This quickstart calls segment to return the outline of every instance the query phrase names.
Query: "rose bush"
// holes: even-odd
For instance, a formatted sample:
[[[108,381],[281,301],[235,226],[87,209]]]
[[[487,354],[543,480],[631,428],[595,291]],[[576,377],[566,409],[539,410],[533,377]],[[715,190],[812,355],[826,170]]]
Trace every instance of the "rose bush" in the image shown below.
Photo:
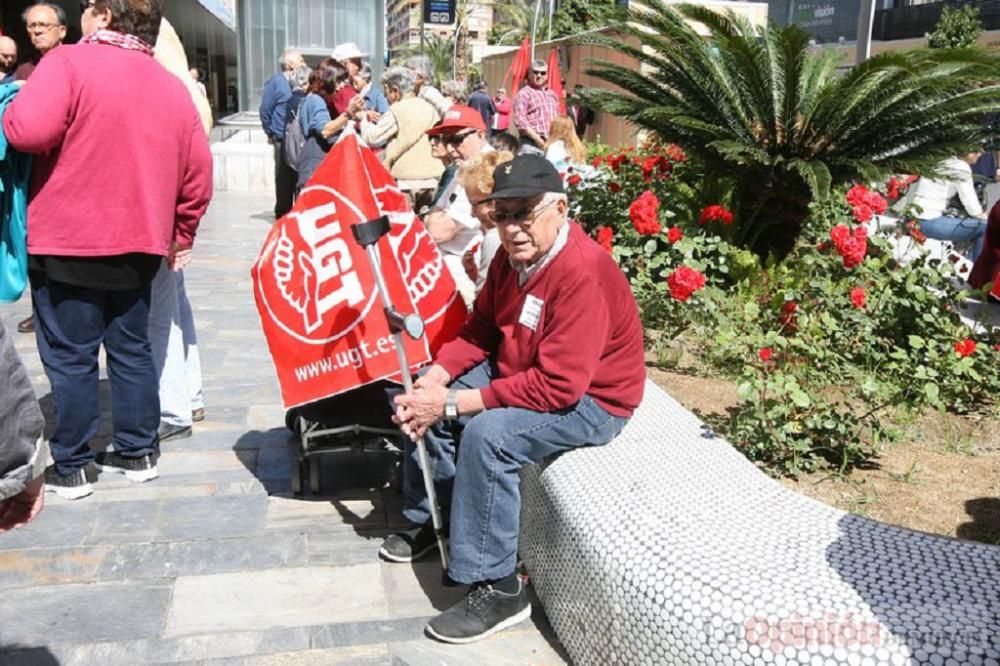
[[[956,313],[962,298],[951,263],[918,259],[902,266],[895,259],[888,238],[868,233],[865,223],[886,212],[889,201],[901,197],[912,178],[893,178],[883,190],[857,184],[813,205],[798,243],[783,261],[761,265],[757,257],[730,244],[727,235],[738,222],[727,207],[725,193],[712,191],[699,168],[673,146],[601,153],[593,160],[595,175],[568,189],[579,222],[610,250],[631,282],[656,357],[677,359],[661,352],[679,338],[696,371],[728,377],[737,382],[740,404],[722,430],[749,457],[778,472],[792,474],[827,467],[845,471],[877,454],[895,414],[929,408],[962,412],[995,410],[1000,391],[1000,354],[995,347],[1000,337],[977,341]],[[924,241],[916,225],[903,223],[897,233],[909,235],[915,244]]]

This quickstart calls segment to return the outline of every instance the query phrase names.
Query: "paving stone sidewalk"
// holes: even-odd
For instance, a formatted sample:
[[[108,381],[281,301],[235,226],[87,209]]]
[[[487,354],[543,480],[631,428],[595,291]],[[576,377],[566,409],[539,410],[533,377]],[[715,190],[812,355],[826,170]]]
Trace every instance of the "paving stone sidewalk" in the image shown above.
[[[0,536],[0,664],[44,665],[178,663],[241,664],[563,664],[566,658],[537,603],[532,621],[471,646],[445,646],[422,636],[425,621],[463,596],[463,588],[443,588],[438,561],[393,566],[375,558],[381,539],[400,523],[401,496],[384,485],[386,461],[376,455],[353,454],[323,462],[325,495],[299,499],[289,492],[293,445],[286,430],[273,370],[253,304],[249,268],[273,220],[268,196],[218,193],[205,219],[186,282],[195,314],[203,366],[207,418],[191,438],[163,444],[159,479],[140,486],[103,474],[90,498],[71,503],[48,494],[46,509],[32,525]],[[32,336],[12,333],[31,307],[27,296],[15,305],[0,305],[0,313],[28,367],[44,409],[51,411],[48,387]],[[108,445],[110,428],[106,412],[95,448]],[[101,383],[107,410],[107,381]]]

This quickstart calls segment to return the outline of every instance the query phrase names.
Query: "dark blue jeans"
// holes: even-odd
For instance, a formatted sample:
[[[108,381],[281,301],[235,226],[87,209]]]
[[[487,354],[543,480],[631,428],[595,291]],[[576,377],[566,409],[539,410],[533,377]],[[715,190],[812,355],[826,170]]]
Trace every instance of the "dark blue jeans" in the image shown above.
[[[160,410],[158,396],[158,377],[154,367],[148,333],[150,286],[138,290],[117,291],[89,289],[48,280],[42,275],[33,272],[31,279],[37,343],[41,359],[51,386],[57,422],[49,445],[57,470],[63,476],[88,464],[95,456],[88,443],[96,434],[100,420],[98,355],[101,344],[105,346],[111,389],[114,449],[125,457],[139,457],[157,452]]]
[[[585,395],[575,406],[547,414],[520,408],[489,409],[474,416],[462,416],[457,423],[439,421],[429,430],[425,438],[434,469],[435,486],[443,512],[450,515],[450,577],[457,582],[469,584],[508,576],[515,570],[520,517],[519,468],[565,451],[589,445],[602,445],[611,441],[627,423],[627,419],[611,415]],[[429,506],[423,486],[415,445],[410,444],[405,458],[404,479],[404,515],[415,524],[430,523]],[[482,388],[495,376],[495,369],[484,362],[456,380],[451,385],[460,388]]]

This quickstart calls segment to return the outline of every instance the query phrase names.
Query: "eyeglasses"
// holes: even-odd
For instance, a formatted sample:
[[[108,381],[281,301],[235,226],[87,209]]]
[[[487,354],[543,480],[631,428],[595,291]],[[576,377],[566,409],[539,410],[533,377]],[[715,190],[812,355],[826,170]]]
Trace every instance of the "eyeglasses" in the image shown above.
[[[79,5],[81,14],[86,12],[90,8],[95,6],[94,0],[80,0]]]
[[[28,32],[46,32],[60,26],[60,24],[56,23],[33,22],[26,25]]]
[[[456,147],[462,144],[466,138],[476,133],[476,130],[472,130],[447,137],[442,136],[440,140],[447,145]]]
[[[542,213],[556,203],[556,201],[552,201],[538,208],[529,207],[517,211],[509,212],[501,211],[494,209],[490,214],[491,220],[497,225],[514,224],[518,224],[524,229],[529,228]]]
[[[545,76],[547,75],[547,71],[532,71],[532,74],[536,76]]]

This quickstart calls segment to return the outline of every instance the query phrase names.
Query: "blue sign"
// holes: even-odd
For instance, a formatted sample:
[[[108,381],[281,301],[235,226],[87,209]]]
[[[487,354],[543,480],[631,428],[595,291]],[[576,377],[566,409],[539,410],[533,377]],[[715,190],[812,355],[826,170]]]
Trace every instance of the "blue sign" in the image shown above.
[[[456,0],[424,0],[423,14],[424,23],[430,24],[445,25],[454,23],[456,18]]]

